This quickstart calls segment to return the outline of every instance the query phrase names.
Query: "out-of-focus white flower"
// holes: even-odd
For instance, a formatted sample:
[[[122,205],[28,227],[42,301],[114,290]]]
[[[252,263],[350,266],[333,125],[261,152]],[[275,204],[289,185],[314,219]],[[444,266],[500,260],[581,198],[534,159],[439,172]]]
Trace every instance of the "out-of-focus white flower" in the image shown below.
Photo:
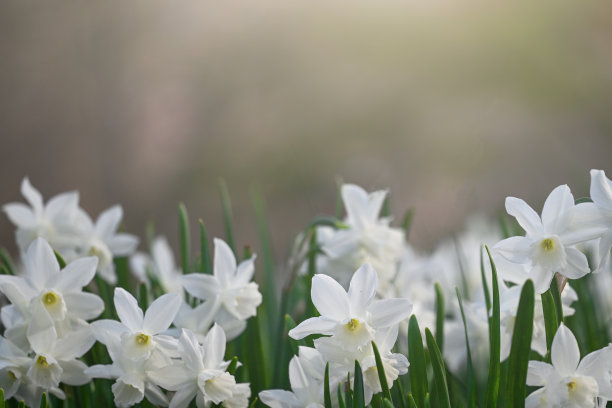
[[[206,301],[194,309],[183,306],[175,322],[178,327],[185,328],[200,334],[205,334],[213,321],[222,326],[230,340],[238,336],[246,326],[246,320],[256,314],[256,308],[261,304],[262,298],[256,283],[251,281],[254,273],[254,256],[237,265],[235,256],[230,248],[223,240],[214,238],[215,249],[214,258],[213,275],[197,273],[182,276],[182,284],[186,291],[194,297]]]
[[[327,274],[335,278],[342,286],[346,287],[354,271],[365,263],[370,263],[379,274],[380,285],[379,290],[384,292],[396,273],[398,263],[402,253],[404,242],[404,232],[400,229],[390,227],[391,218],[379,218],[380,212],[388,191],[377,191],[369,194],[359,186],[351,184],[344,184],[341,189],[341,193],[347,215],[344,221],[348,229],[335,230],[330,227],[320,227],[317,231],[317,238],[325,255],[325,263],[320,266],[319,272]]]
[[[526,407],[555,407],[584,408],[600,406],[600,399],[607,400],[612,399],[612,387],[610,380],[609,369],[612,363],[612,347],[607,347],[591,353],[580,361],[580,353],[577,342],[573,334],[562,322],[555,335],[551,349],[551,357],[552,365],[544,362],[536,361],[530,361],[528,366],[527,385],[544,387],[528,395],[525,402]]]
[[[151,304],[144,315],[135,298],[122,288],[115,288],[114,304],[121,323],[113,320],[98,320],[91,325],[97,339],[103,342],[109,332],[120,336],[123,351],[127,357],[136,360],[149,357],[154,349],[158,347],[172,348],[174,342],[172,338],[166,335],[160,334],[169,328],[181,304],[180,297],[174,294],[162,295]]]
[[[307,319],[289,332],[289,336],[295,339],[300,339],[312,334],[320,334],[329,335],[345,349],[351,351],[369,346],[377,330],[389,328],[398,324],[410,315],[412,308],[411,303],[406,299],[400,298],[379,300],[373,301],[378,287],[378,278],[376,272],[369,264],[365,264],[355,272],[350,282],[348,294],[339,283],[329,276],[322,274],[318,274],[313,277],[311,295],[313,304],[321,315]]]
[[[176,266],[173,254],[169,244],[165,237],[160,236],[155,238],[151,246],[151,257],[141,253],[134,254],[130,259],[131,269],[140,281],[148,284],[149,280],[146,273],[150,273],[161,286],[165,293],[175,293],[184,299],[184,292],[181,280],[183,274],[181,269]]]
[[[250,389],[247,384],[237,384],[234,377],[226,371],[230,362],[223,360],[225,352],[226,338],[222,328],[215,324],[206,336],[202,345],[199,344],[197,336],[188,330],[183,329],[178,344],[178,348],[181,361],[167,367],[153,371],[149,371],[149,376],[162,387],[175,392],[170,404],[171,408],[186,408],[195,397],[198,408],[207,407],[212,403],[227,405],[233,408],[243,408],[248,406],[248,398],[250,394]]]
[[[33,187],[27,178],[24,178],[21,185],[21,192],[30,206],[22,203],[11,203],[4,205],[3,209],[12,223],[16,226],[16,241],[21,252],[25,253],[30,244],[38,237],[44,238],[61,254],[65,249],[73,247],[78,244],[79,240],[76,228],[76,221],[79,216],[79,209],[78,205],[79,197],[78,192],[71,192],[60,194],[50,199],[45,206],[40,192]]]
[[[259,395],[260,400],[265,404],[273,408],[322,408],[324,405],[324,375],[326,362],[318,350],[311,348],[299,346],[299,355],[292,358],[289,365],[289,379],[291,387],[291,391],[281,390],[277,389],[261,391]],[[337,389],[338,379],[330,377],[330,392],[333,394]]]
[[[586,207],[574,204],[574,199],[567,184],[554,189],[545,201],[541,217],[528,205],[521,199],[510,197],[506,198],[506,209],[509,214],[515,217],[527,234],[523,237],[512,237],[499,242],[495,247],[501,255],[513,262],[520,263],[531,263],[530,277],[534,283],[536,293],[542,293],[548,290],[553,276],[557,272],[571,279],[580,278],[589,272],[589,267],[586,256],[573,245],[593,239],[599,235],[590,228],[584,228],[575,219],[581,219]]]
[[[612,246],[612,181],[607,178],[604,171],[592,169],[590,172],[591,177],[590,192],[593,203],[583,203],[586,208],[592,207],[594,211],[591,211],[591,217],[587,220],[583,220],[583,223],[589,225],[592,229],[601,230],[601,237],[598,247],[599,257],[596,259],[597,263],[597,271],[606,268],[610,261],[610,250]]]
[[[138,238],[130,234],[117,232],[118,228],[123,216],[123,211],[120,205],[116,205],[101,213],[94,225],[90,217],[82,209],[78,221],[80,233],[80,240],[74,251],[66,255],[67,258],[86,256],[96,256],[99,260],[97,271],[100,276],[110,284],[115,284],[117,280],[113,260],[114,257],[128,256],[134,252],[138,244]]]

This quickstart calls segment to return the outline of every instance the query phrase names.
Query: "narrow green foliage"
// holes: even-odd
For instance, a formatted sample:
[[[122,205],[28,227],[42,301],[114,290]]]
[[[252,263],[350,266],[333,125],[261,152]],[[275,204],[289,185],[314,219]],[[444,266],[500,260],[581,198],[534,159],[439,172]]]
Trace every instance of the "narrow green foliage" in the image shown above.
[[[0,256],[1,264],[5,266],[8,273],[8,274],[13,275],[15,274],[15,270],[13,262],[9,253],[4,247],[0,247]]]
[[[339,383],[337,389],[338,402],[339,408],[346,408],[346,405],[344,399],[342,395],[342,385],[343,384]]]
[[[1,387],[0,389],[0,408],[5,408],[5,404],[4,391]]]
[[[426,328],[425,333],[426,341],[430,356],[434,374],[434,380],[436,387],[436,392],[440,407],[446,407],[450,408],[450,401],[446,376],[446,369],[439,349],[433,336],[428,328]]]
[[[23,400],[19,401],[19,402],[17,406],[19,408],[26,408],[26,405],[24,400]]]
[[[490,294],[488,288],[488,284],[487,282],[485,269],[484,262],[483,246],[481,246],[480,249],[480,261],[481,277],[484,295],[486,307],[487,311],[491,310],[491,303]]]
[[[146,310],[148,307],[148,292],[147,288],[145,284],[139,284],[138,287],[138,304],[142,310]]]
[[[0,265],[0,275],[11,275],[10,271],[8,269],[5,265]]]
[[[314,249],[316,248],[317,244],[317,234],[316,229],[311,229],[311,235],[309,244],[308,267],[308,273],[306,282],[307,286],[306,307],[305,318],[316,316],[316,309],[312,301],[311,297],[312,279],[316,273],[316,259],[317,253]]]
[[[397,405],[401,408],[406,408],[406,399],[405,395],[406,395],[403,390],[402,382],[400,378],[398,378],[394,385],[396,386],[392,387],[392,392],[395,396],[394,400],[396,404]]]
[[[418,407],[412,394],[408,394],[408,404],[409,408],[418,408]],[[423,404],[424,406],[424,401]]]
[[[428,389],[428,384],[426,363],[425,352],[423,346],[423,341],[418,323],[415,315],[412,315],[409,321],[408,336],[408,356],[410,364],[409,368],[410,372],[410,377],[411,391],[418,406],[423,406]]]
[[[412,222],[414,214],[414,210],[412,209],[408,209],[405,213],[402,222],[401,226],[404,231],[405,235],[405,239],[407,240],[409,235],[411,226],[412,226]]]
[[[47,400],[47,392],[43,393],[41,399],[40,408],[47,408],[48,405]]]
[[[469,342],[468,328],[467,324],[461,296],[459,290],[456,286],[455,289],[460,309],[460,311],[464,328],[467,356],[467,399],[469,407],[476,407],[476,386],[475,382],[473,364],[471,352],[471,348]]]
[[[564,322],[563,309],[560,290],[556,276],[554,276],[551,282],[550,292],[551,292],[555,304],[555,308],[557,319],[558,324]]]
[[[258,400],[258,397],[256,396],[251,403],[249,407],[250,408],[255,408],[257,404]]]
[[[297,326],[297,325],[290,315],[286,314],[285,317],[285,332],[287,333],[291,330]],[[303,344],[302,340],[297,340],[290,338],[288,338],[290,343],[293,354],[297,355],[298,353],[298,347],[301,345],[306,345],[304,344]]]
[[[424,407],[426,408],[430,408],[431,406],[430,399],[430,395],[431,394],[427,393],[425,399]]]
[[[594,201],[589,197],[583,197],[576,199],[575,202],[576,205],[582,203],[591,203]]]
[[[383,203],[379,216],[382,217],[388,217],[391,215],[390,198],[390,194],[387,194]]]
[[[324,216],[319,216],[312,219],[307,228],[307,229],[311,229],[320,226],[327,226],[331,227],[335,229],[345,229],[349,228],[348,225],[336,217]]]
[[[353,406],[353,394],[350,386],[351,382],[351,377],[350,373],[351,372],[347,373],[347,380],[345,392],[345,396],[346,406],[350,408],[354,407]]]
[[[249,371],[249,378],[253,394],[256,394],[260,391],[267,389],[269,385],[269,362],[265,358],[258,313],[255,317],[249,319],[243,341],[245,348],[241,360],[245,361]]]
[[[238,362],[238,358],[239,357],[235,356],[231,359],[231,361],[226,370],[229,374],[234,375],[236,371]]]
[[[324,404],[325,408],[332,408],[331,394],[330,389],[329,367],[329,362],[326,363],[326,364],[324,376]]]
[[[53,251],[58,262],[60,269],[64,269],[66,267],[66,263],[62,256],[56,251],[55,250]]]
[[[393,408],[395,407],[392,401],[393,400],[387,399],[389,398],[384,398],[383,401],[383,408]]]
[[[489,328],[490,356],[485,407],[498,407],[498,400],[500,377],[500,304],[497,271],[488,247],[485,246],[490,261],[492,272],[492,289],[493,293],[492,312],[489,322]]]
[[[226,184],[224,180],[220,179],[218,182],[221,196],[222,209],[224,222],[226,233],[226,241],[230,248],[235,252],[235,244],[233,231],[233,227],[231,203],[228,189]]]
[[[353,401],[352,408],[365,408],[364,388],[363,381],[363,376],[361,368],[359,362],[355,360],[354,378],[353,395]]]
[[[507,385],[505,388],[507,407],[523,407],[525,403],[526,391],[526,381],[529,357],[531,346],[534,312],[535,295],[533,282],[528,280],[524,283],[521,293],[512,337],[511,350],[509,358]]]
[[[436,281],[435,285],[436,299],[436,328],[435,337],[437,345],[442,353],[444,341],[444,331],[445,309],[444,296],[440,285]]]
[[[376,367],[384,399],[385,398],[391,400],[392,398],[391,394],[384,369],[381,357],[377,346],[374,341],[371,342],[373,351],[375,357]]]
[[[189,222],[187,210],[184,204],[180,203],[178,208],[179,214],[179,228],[180,250],[181,264],[184,275],[191,272],[190,259],[190,241]]]
[[[554,298],[552,294],[550,289],[541,295],[546,334],[547,352],[547,361],[550,361],[550,353],[553,340],[559,325],[556,313],[555,303]]]
[[[211,256],[209,248],[207,234],[206,229],[204,223],[202,219],[199,220],[200,230],[200,249],[201,253],[200,258],[200,272],[203,272],[207,274],[213,274]]]

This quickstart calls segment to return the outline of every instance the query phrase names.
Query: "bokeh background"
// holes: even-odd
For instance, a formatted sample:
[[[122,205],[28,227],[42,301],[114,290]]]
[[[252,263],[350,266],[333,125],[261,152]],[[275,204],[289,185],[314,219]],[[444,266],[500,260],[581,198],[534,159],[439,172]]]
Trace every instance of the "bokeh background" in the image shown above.
[[[504,197],[515,194],[539,209],[553,187],[567,182],[577,197],[588,195],[589,168],[612,169],[612,2],[586,0],[492,1],[479,0],[381,1],[170,1],[45,2],[10,0],[0,4],[0,202],[20,200],[19,184],[26,174],[47,198],[62,191],[80,189],[82,206],[94,216],[116,202],[124,205],[126,229],[143,237],[148,219],[176,245],[176,203],[185,201],[195,228],[198,217],[204,220],[211,236],[224,236],[217,180],[225,178],[233,201],[237,243],[258,246],[252,202],[253,190],[263,193],[276,254],[280,262],[286,258],[292,238],[314,215],[333,214],[338,180],[361,184],[368,189],[391,188],[391,209],[398,219],[408,207],[416,211],[410,239],[418,247],[428,249],[440,238],[461,228],[467,215],[478,212],[494,217],[502,211]],[[0,217],[0,243],[14,249],[12,227],[4,216]]]

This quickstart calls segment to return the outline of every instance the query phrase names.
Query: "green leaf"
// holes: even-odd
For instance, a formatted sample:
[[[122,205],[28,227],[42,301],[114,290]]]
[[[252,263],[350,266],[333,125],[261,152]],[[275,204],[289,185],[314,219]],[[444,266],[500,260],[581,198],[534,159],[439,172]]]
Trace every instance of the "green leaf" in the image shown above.
[[[0,408],[5,408],[5,404],[4,391],[1,387],[0,389]]]
[[[374,341],[371,342],[376,364],[376,367],[384,399],[385,398],[391,400],[392,398],[391,394],[384,369],[381,357],[377,346]]]
[[[558,324],[564,322],[563,307],[561,298],[560,293],[560,289],[558,285],[558,281],[556,275],[552,278],[550,290],[554,300],[557,319]]]
[[[148,307],[148,290],[145,284],[139,284],[138,287],[138,303],[139,307],[143,310],[146,310]]]
[[[405,213],[402,222],[401,226],[404,231],[405,235],[405,239],[407,240],[410,232],[410,228],[411,228],[414,215],[414,210],[412,209],[408,209]]]
[[[408,402],[409,408],[418,408],[418,407],[412,394],[408,394]]]
[[[440,407],[446,407],[451,408],[446,377],[446,369],[439,349],[433,336],[428,328],[426,328],[425,333],[426,341],[429,352],[434,373],[434,377],[436,388],[436,393],[439,401]]]
[[[524,407],[526,394],[526,382],[528,365],[531,346],[533,326],[535,295],[533,281],[527,280],[524,284],[521,292],[513,333],[509,359],[507,384],[505,388],[507,401],[507,407]]]
[[[436,329],[435,336],[436,342],[441,352],[442,352],[443,348],[444,338],[444,329],[445,311],[444,296],[440,285],[436,281],[435,285],[436,299]]]
[[[3,264],[10,275],[14,275],[14,264],[8,251],[4,247],[0,247],[0,258]]]
[[[489,311],[491,310],[491,303],[490,294],[488,288],[488,284],[487,282],[485,269],[484,265],[483,246],[481,246],[480,249],[480,262],[481,276],[482,284],[484,295],[486,307],[486,310]]]
[[[418,323],[415,315],[412,315],[409,321],[408,336],[408,357],[410,364],[409,368],[410,372],[410,377],[411,391],[418,406],[423,406],[425,402],[425,396],[428,391],[428,383],[425,353],[423,346],[423,341]]]
[[[249,407],[250,408],[255,408],[256,405],[258,401],[258,397],[256,396],[251,403]]]
[[[236,356],[234,356],[231,361],[226,370],[229,374],[234,375],[236,371],[238,362],[238,357]]]
[[[315,228],[319,226],[327,226],[331,227],[335,229],[347,229],[350,227],[345,223],[336,217],[324,216],[319,216],[312,219],[310,223],[308,224],[307,229],[311,229]]]
[[[392,385],[392,389],[391,391],[395,394],[395,398],[396,404],[398,404],[400,408],[406,408],[406,405],[405,394],[403,390],[402,382],[400,378],[398,378],[394,385],[396,386],[394,388]]]
[[[387,399],[389,398],[384,398],[383,401],[383,407],[386,408],[393,408],[395,407],[392,401],[393,400]]]
[[[489,332],[490,352],[489,371],[486,394],[485,407],[490,407],[494,408],[498,407],[498,400],[500,377],[500,304],[497,271],[488,247],[485,246],[490,261],[492,272],[492,289],[493,293],[492,312],[489,322]]]
[[[471,348],[469,342],[468,328],[465,316],[462,299],[458,288],[456,286],[455,289],[460,309],[460,311],[464,328],[464,332],[466,345],[467,357],[467,393],[468,407],[476,407],[476,387],[474,375],[473,364],[471,352]]]
[[[19,401],[18,406],[17,404],[18,408],[26,408],[26,405],[24,400],[20,400],[22,401]]]
[[[117,278],[117,286],[123,288],[129,292],[133,292],[130,286],[130,278],[131,276],[128,257],[127,259],[126,255],[121,257],[116,257],[113,259],[115,267]]]
[[[226,231],[226,240],[229,247],[235,252],[235,244],[233,231],[233,227],[231,203],[228,189],[226,184],[223,179],[219,179],[218,183],[221,195],[221,199],[223,215],[224,223]]]
[[[66,267],[66,263],[62,256],[57,252],[58,251],[53,250],[54,253],[59,265],[60,269],[64,269]]]
[[[268,389],[269,383],[269,369],[268,364],[271,361],[266,360],[262,340],[261,331],[259,323],[259,313],[254,317],[249,319],[245,335],[243,339],[246,350],[241,356],[241,360],[246,362],[248,367],[249,377],[252,392],[256,395],[263,390]]]
[[[324,376],[324,404],[325,408],[332,408],[332,405],[330,389],[329,367],[329,360],[326,364]]]
[[[185,206],[182,202],[179,205],[179,233],[180,245],[181,263],[182,269],[184,274],[188,274],[191,272],[190,259],[190,238],[189,227],[188,214]]]
[[[41,399],[40,408],[47,408],[47,394],[45,393],[43,393]]]
[[[308,266],[307,293],[308,295],[306,299],[306,310],[304,318],[308,318],[316,316],[317,312],[311,297],[312,279],[316,273],[316,259],[317,253],[313,250],[317,245],[317,233],[316,229],[312,229],[311,232],[309,247],[310,250],[308,258]]]
[[[347,374],[347,381],[346,385],[345,394],[346,405],[347,407],[352,408],[353,406],[353,394],[350,386],[351,382],[351,376],[349,371]]]
[[[589,197],[583,197],[576,199],[575,202],[576,205],[582,203],[591,203],[594,201]]]
[[[354,378],[353,395],[353,401],[352,408],[365,408],[364,388],[363,381],[363,376],[361,368],[359,362],[355,360]]]
[[[545,327],[546,334],[547,354],[547,361],[551,362],[550,361],[550,353],[554,336],[558,328],[558,321],[556,313],[554,298],[552,294],[550,288],[549,290],[541,294],[543,312]]]
[[[213,273],[211,256],[209,248],[207,234],[206,229],[204,223],[202,219],[199,220],[200,228],[200,252],[201,250],[200,272],[203,272],[207,274],[211,274]]]
[[[344,400],[342,396],[342,385],[343,384],[339,383],[337,388],[337,392],[339,408],[346,408],[346,405]]]

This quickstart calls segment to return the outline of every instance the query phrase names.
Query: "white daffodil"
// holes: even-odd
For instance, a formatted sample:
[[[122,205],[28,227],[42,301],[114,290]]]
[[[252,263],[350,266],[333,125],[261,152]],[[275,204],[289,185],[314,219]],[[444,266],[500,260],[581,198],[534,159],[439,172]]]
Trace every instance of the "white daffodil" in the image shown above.
[[[158,346],[171,349],[174,344],[173,339],[169,336],[160,334],[169,328],[181,304],[180,297],[174,294],[167,294],[160,297],[151,304],[144,315],[135,298],[122,288],[116,288],[114,295],[114,304],[121,323],[113,320],[99,320],[90,324],[98,341],[104,343],[109,333],[114,333],[120,337],[123,351],[127,357],[136,360],[148,358],[153,350]]]
[[[78,244],[78,236],[75,223],[80,214],[78,205],[79,197],[78,192],[71,192],[60,194],[50,199],[45,206],[40,192],[33,187],[26,177],[21,183],[21,192],[29,204],[17,203],[4,204],[3,209],[12,223],[16,226],[16,238],[20,251],[24,253],[32,242],[38,237],[44,237],[60,254],[66,249]]]
[[[378,284],[378,278],[376,272],[368,263],[357,270],[351,279],[348,292],[344,290],[342,286],[332,278],[326,275],[318,274],[313,277],[311,295],[313,304],[321,315],[306,320],[290,331],[289,336],[295,339],[300,339],[312,334],[321,334],[328,335],[348,350],[360,349],[369,346],[377,330],[389,328],[399,323],[410,315],[413,306],[408,300],[400,298],[379,300],[374,301]]]
[[[612,363],[612,348],[608,347],[591,353],[580,361],[580,353],[577,342],[573,334],[562,322],[555,335],[551,349],[551,357],[552,365],[544,362],[536,361],[530,361],[528,366],[527,385],[544,387],[527,396],[525,403],[526,407],[557,407],[580,408],[597,407],[601,399],[608,400],[612,399],[612,386],[610,380],[609,368]]]
[[[161,286],[165,293],[174,293],[178,295],[183,299],[184,297],[184,292],[181,280],[183,274],[181,269],[176,266],[174,256],[166,238],[161,236],[154,239],[151,248],[151,257],[141,253],[134,254],[130,259],[131,269],[141,282],[148,283],[149,281],[147,274],[150,273]]]
[[[248,406],[248,399],[250,395],[250,389],[247,384],[237,384],[233,375],[229,374],[226,370],[230,362],[223,360],[226,344],[226,338],[222,328],[215,324],[206,336],[202,345],[199,344],[197,336],[189,330],[183,329],[178,344],[178,348],[181,358],[181,362],[161,369],[149,372],[149,376],[159,385],[164,388],[175,392],[170,404],[171,408],[186,408],[195,397],[197,408],[207,407],[211,404],[222,404],[230,408],[243,408]]]
[[[119,407],[129,407],[142,401],[145,397],[152,403],[159,406],[168,406],[168,399],[160,388],[152,382],[147,373],[152,370],[157,370],[170,364],[170,358],[157,349],[153,349],[147,358],[134,359],[133,355],[125,348],[120,330],[113,329],[108,322],[104,325],[99,325],[95,330],[97,339],[106,346],[113,363],[109,365],[93,365],[84,372],[92,378],[103,378],[116,380],[112,387],[115,405]]]
[[[261,391],[258,396],[262,402],[272,408],[322,408],[324,405],[324,375],[326,362],[318,350],[311,348],[299,346],[299,355],[292,358],[289,364],[289,379],[291,387],[291,391],[277,389]],[[330,378],[330,392],[336,392],[339,378]]]
[[[580,278],[589,272],[589,267],[586,256],[573,245],[590,240],[597,236],[593,230],[588,228],[582,229],[576,219],[581,218],[585,207],[580,205],[575,206],[573,195],[565,184],[554,189],[545,201],[541,217],[528,205],[521,199],[510,197],[506,198],[506,209],[509,214],[515,217],[527,234],[523,237],[512,237],[499,242],[495,247],[502,256],[513,262],[520,263],[531,263],[530,277],[533,281],[537,293],[542,293],[548,290],[553,276],[557,272],[571,279]]]
[[[322,227],[317,230],[317,238],[320,243],[327,262],[320,270],[336,279],[342,286],[346,287],[354,271],[365,263],[369,263],[378,271],[381,284],[380,290],[385,290],[387,286],[395,275],[397,266],[403,250],[404,240],[403,230],[390,227],[391,218],[380,218],[380,212],[388,191],[377,191],[369,194],[359,186],[352,184],[344,184],[341,189],[341,194],[347,215],[344,221],[348,229],[334,230],[328,227]]]
[[[138,238],[133,235],[125,233],[118,233],[117,230],[124,214],[121,206],[116,205],[101,213],[94,225],[88,214],[81,210],[81,215],[78,220],[81,240],[72,253],[68,254],[66,258],[72,258],[84,256],[96,256],[99,260],[97,272],[104,280],[111,284],[115,284],[116,280],[115,267],[113,261],[113,257],[129,256],[134,252],[138,244]]]
[[[214,257],[213,275],[197,273],[182,276],[182,284],[186,291],[194,297],[206,302],[192,310],[183,307],[175,322],[177,326],[187,328],[200,334],[205,334],[213,320],[229,332],[228,338],[232,339],[242,332],[246,325],[246,320],[256,314],[256,309],[261,303],[262,297],[255,282],[251,282],[254,272],[254,257],[246,260],[237,265],[235,256],[227,244],[222,240],[215,238],[214,243],[215,248]]]
[[[94,257],[83,258],[75,260],[61,270],[52,248],[43,238],[37,238],[29,247],[24,259],[25,267],[25,276],[18,276],[0,275],[0,289],[7,297],[13,305],[3,307],[2,312],[3,321],[7,326],[6,336],[21,347],[27,348],[24,342],[26,331],[34,309],[46,313],[55,323],[55,328],[59,336],[74,330],[87,326],[86,321],[96,317],[104,310],[104,304],[100,297],[94,294],[81,291],[93,278],[98,260]]]
[[[593,206],[599,213],[591,212],[594,216],[588,221],[584,221],[592,228],[597,229],[601,229],[601,238],[598,245],[599,257],[597,260],[597,270],[601,270],[609,264],[610,258],[610,250],[612,246],[612,181],[607,178],[604,171],[592,169],[590,173],[591,177],[590,194],[594,204],[585,202],[584,207]]]

